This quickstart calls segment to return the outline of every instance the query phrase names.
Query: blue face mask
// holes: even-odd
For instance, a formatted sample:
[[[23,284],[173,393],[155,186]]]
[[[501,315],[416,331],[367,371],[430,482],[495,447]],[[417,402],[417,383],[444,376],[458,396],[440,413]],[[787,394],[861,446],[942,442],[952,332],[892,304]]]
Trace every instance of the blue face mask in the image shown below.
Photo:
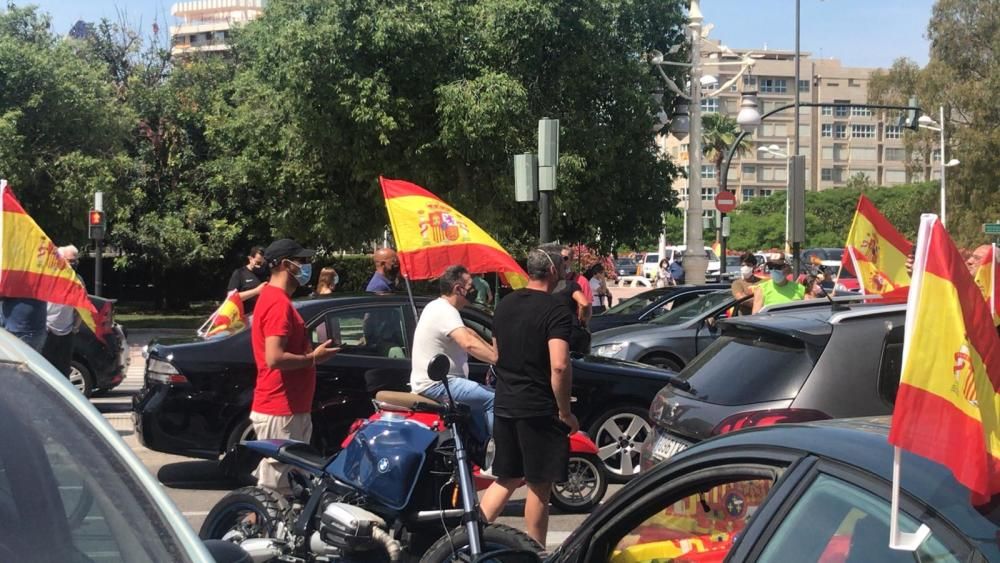
[[[778,283],[784,282],[787,279],[783,270],[770,270],[770,276],[773,282]]]
[[[299,272],[293,275],[300,286],[304,286],[310,282],[312,271],[310,263],[302,264],[297,264]]]

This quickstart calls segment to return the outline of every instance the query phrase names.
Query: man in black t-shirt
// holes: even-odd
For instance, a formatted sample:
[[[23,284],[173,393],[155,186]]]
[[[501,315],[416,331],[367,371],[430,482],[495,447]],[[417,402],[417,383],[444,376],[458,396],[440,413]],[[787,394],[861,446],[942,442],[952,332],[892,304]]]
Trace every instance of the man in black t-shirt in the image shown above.
[[[551,293],[561,276],[560,246],[548,246],[530,252],[527,262],[528,286],[501,299],[494,315],[494,341],[498,351],[496,392],[494,404],[494,440],[497,451],[491,472],[499,479],[484,493],[480,507],[489,522],[498,517],[513,492],[525,481],[528,487],[524,512],[527,534],[544,546],[548,524],[548,502],[553,483],[566,480],[569,446],[568,435],[579,430],[579,423],[570,410],[570,396],[572,378],[569,354],[572,320],[569,310]]]
[[[227,292],[237,290],[244,306],[244,311],[248,314],[253,311],[258,296],[268,278],[269,274],[265,264],[263,249],[255,246],[251,248],[248,257],[248,263],[244,266],[237,268],[232,274],[228,283]]]

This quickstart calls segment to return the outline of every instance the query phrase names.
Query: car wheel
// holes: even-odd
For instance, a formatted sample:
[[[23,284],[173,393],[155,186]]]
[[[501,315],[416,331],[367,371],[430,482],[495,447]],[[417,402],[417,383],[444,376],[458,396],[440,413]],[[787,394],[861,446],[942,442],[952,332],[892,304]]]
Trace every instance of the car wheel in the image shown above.
[[[598,454],[610,479],[619,482],[627,481],[639,473],[639,458],[641,448],[651,430],[647,421],[648,409],[634,406],[616,407],[602,416],[591,426],[589,433],[599,450]]]
[[[229,476],[243,483],[253,483],[257,480],[251,475],[259,463],[259,456],[252,454],[249,450],[243,449],[237,454],[236,463],[229,466]],[[255,432],[249,418],[245,418],[240,422],[235,425],[227,440],[226,449],[224,453],[229,452],[242,442],[256,439]]]
[[[70,383],[80,391],[87,398],[91,397],[95,386],[93,376],[87,367],[74,359],[71,364],[71,368],[69,376]]]
[[[664,355],[651,355],[638,360],[641,362],[652,366],[677,372],[681,371],[683,369],[683,365],[675,359]]]

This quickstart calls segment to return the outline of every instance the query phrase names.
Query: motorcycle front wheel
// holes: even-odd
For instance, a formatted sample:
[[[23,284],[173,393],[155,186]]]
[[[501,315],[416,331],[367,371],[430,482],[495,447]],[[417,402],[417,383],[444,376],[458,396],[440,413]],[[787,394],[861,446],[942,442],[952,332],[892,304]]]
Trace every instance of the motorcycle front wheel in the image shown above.
[[[272,491],[259,487],[246,487],[229,492],[212,508],[202,526],[199,535],[202,539],[214,539],[231,541],[238,543],[246,539],[254,538],[273,537],[276,526],[281,517],[281,505],[279,497]]]
[[[554,484],[550,500],[551,504],[562,512],[571,513],[588,513],[600,504],[607,491],[608,481],[603,466],[603,461],[595,454],[571,453],[568,462],[568,481]]]
[[[487,552],[508,549],[526,550],[541,552],[543,548],[524,532],[502,524],[491,524],[483,529],[481,540],[483,552]],[[420,563],[448,563],[460,561],[468,561],[469,546],[467,530],[464,526],[453,530],[449,534],[442,537],[429,548],[420,559]]]

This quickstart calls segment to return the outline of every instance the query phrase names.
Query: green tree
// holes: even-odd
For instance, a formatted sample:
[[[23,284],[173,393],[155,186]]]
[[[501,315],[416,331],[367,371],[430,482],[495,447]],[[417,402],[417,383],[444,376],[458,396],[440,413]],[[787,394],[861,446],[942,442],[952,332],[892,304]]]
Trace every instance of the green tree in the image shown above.
[[[714,164],[716,175],[720,182],[723,177],[723,165],[727,152],[736,139],[740,135],[741,129],[736,120],[730,116],[720,113],[704,113],[702,117],[703,133],[703,154]],[[735,150],[734,156],[741,156],[747,154],[752,148],[752,142],[749,136],[744,136]]]
[[[924,108],[929,108],[938,95],[935,81],[931,79],[931,72],[921,68],[913,61],[904,57],[895,60],[892,66],[886,71],[878,69],[872,73],[868,87],[868,103],[888,105],[907,105],[914,96]],[[902,138],[904,150],[904,163],[907,184],[918,178],[929,182],[931,171],[931,156],[937,142],[937,134],[927,129],[921,128],[916,130],[904,129]],[[879,110],[879,114],[892,123],[895,117],[889,110]]]

